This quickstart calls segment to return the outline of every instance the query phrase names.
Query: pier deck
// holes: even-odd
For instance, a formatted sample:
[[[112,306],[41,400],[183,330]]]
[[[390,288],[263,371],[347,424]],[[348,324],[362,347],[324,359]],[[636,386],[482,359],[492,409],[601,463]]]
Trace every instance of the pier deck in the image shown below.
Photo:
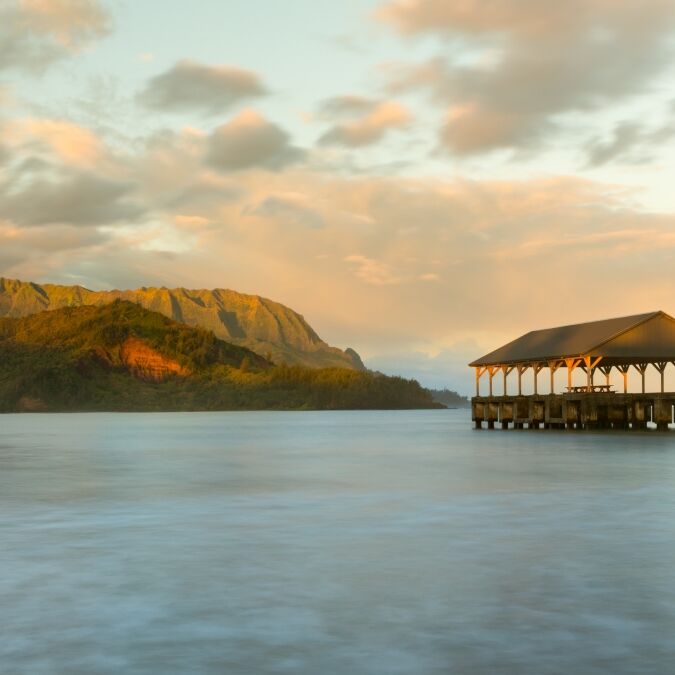
[[[675,392],[641,394],[595,393],[576,393],[516,396],[477,396],[472,398],[472,419],[477,429],[483,428],[494,429],[498,424],[503,429],[536,429],[540,428],[561,429],[622,429],[645,430],[649,422],[653,422],[659,430],[665,431],[674,420]]]

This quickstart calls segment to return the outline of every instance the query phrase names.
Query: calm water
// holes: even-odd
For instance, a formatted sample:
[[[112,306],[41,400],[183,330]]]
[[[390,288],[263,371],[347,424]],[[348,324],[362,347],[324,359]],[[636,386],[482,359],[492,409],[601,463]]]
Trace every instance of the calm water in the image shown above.
[[[414,412],[117,414],[0,416],[0,673],[14,675],[95,674],[399,674],[672,674],[675,670],[675,434],[471,431],[466,411],[418,411]]]

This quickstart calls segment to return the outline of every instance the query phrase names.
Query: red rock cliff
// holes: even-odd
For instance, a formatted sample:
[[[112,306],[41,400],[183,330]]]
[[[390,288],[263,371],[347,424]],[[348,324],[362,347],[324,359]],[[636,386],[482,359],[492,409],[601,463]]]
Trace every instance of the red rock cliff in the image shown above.
[[[133,336],[126,339],[120,348],[120,356],[123,363],[127,366],[134,376],[148,381],[159,382],[172,375],[185,376],[190,374],[189,370],[174,360],[169,359],[147,345],[139,339]]]

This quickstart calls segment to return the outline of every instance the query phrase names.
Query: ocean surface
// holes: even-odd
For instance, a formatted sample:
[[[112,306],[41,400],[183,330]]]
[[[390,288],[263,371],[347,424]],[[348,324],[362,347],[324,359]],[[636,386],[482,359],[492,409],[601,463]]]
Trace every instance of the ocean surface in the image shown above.
[[[154,674],[299,674],[672,675],[675,671],[675,434],[615,432],[472,431],[468,411],[8,415],[0,416],[0,671],[3,675]]]

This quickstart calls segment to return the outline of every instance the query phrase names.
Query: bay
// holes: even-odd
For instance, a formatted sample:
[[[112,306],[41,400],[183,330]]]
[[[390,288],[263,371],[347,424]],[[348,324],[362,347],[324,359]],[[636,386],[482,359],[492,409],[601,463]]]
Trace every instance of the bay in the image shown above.
[[[472,431],[467,410],[431,411],[0,415],[0,672],[16,674],[283,673],[447,674],[672,673],[675,660],[675,434],[615,432]]]

